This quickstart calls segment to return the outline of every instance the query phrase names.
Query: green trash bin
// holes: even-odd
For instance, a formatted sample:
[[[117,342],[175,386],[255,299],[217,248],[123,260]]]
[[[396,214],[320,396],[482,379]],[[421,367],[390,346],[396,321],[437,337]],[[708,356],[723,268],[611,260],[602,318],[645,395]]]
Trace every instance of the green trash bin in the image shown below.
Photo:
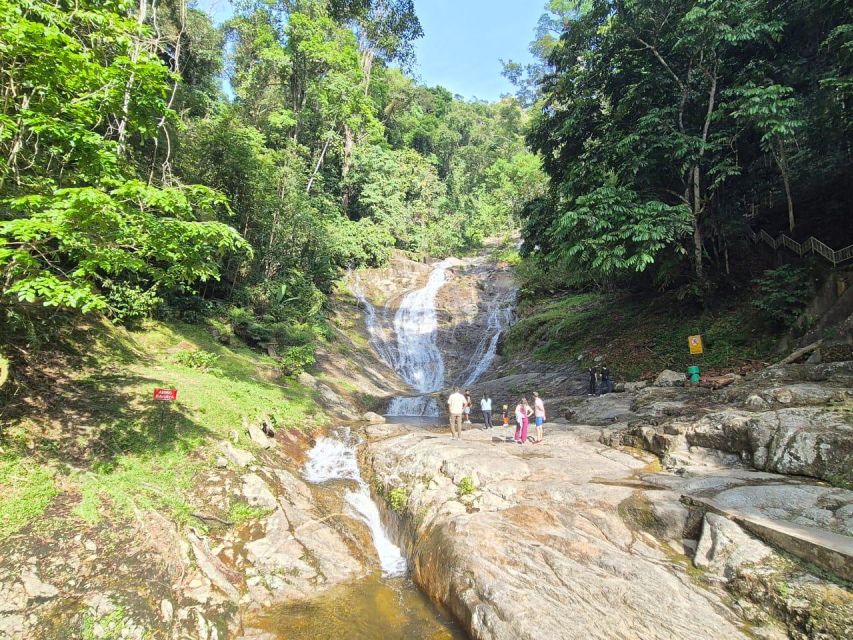
[[[687,367],[687,372],[691,382],[696,383],[700,382],[700,366],[695,365]]]

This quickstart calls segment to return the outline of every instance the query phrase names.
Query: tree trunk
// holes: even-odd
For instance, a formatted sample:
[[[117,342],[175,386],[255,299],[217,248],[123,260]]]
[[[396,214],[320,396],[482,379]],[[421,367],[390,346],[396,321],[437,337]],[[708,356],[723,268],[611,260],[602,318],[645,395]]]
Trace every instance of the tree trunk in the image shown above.
[[[313,185],[313,183],[318,172],[323,163],[324,157],[330,143],[330,139],[327,139],[322,150],[315,166],[312,174],[308,182],[306,189],[306,195],[310,193],[310,190]]]
[[[693,211],[693,229],[694,251],[694,270],[697,280],[703,281],[703,268],[702,239],[700,225],[701,205],[700,192],[700,170],[698,165],[694,165],[692,173],[692,189],[693,195],[692,199]]]
[[[795,226],[795,219],[793,202],[791,193],[789,171],[788,173],[787,158],[785,152],[784,145],[780,139],[778,141],[779,152],[777,158],[777,163],[779,166],[783,181],[787,202],[789,227],[789,231],[793,233]]]
[[[342,205],[344,212],[348,211],[351,195],[349,186],[346,182],[347,177],[351,167],[352,161],[352,157],[355,145],[355,140],[353,132],[349,125],[345,123],[344,128],[344,140],[341,171],[342,197]]]
[[[122,103],[122,116],[117,127],[118,156],[124,155],[126,141],[126,132],[129,115],[129,110],[133,84],[135,80],[135,76],[132,71],[125,86],[125,91]],[[137,64],[142,51],[142,42],[138,37],[134,41],[133,50],[130,57],[132,64]],[[138,9],[137,22],[140,26],[144,24],[147,16],[147,0],[140,0]]]

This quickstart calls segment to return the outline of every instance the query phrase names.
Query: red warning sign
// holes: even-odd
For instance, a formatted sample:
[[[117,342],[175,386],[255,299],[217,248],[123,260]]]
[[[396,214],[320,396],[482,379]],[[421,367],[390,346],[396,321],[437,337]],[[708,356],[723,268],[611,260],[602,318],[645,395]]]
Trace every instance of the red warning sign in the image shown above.
[[[156,401],[175,401],[177,397],[177,389],[154,388],[153,399]]]

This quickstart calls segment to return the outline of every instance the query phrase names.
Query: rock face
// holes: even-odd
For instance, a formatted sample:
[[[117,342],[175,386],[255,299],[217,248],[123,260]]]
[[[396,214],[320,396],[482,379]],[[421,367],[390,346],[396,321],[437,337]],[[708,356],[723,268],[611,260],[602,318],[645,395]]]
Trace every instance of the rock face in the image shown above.
[[[518,446],[479,432],[466,432],[461,442],[417,432],[370,443],[367,455],[368,465],[386,493],[401,488],[408,495],[402,517],[398,519],[399,536],[409,550],[415,580],[434,598],[446,605],[476,639],[558,638],[743,638],[735,617],[717,596],[690,583],[682,567],[670,561],[668,553],[650,534],[635,526],[639,521],[681,535],[688,517],[674,493],[656,491],[655,508],[631,481],[632,475],[646,464],[630,455],[597,445],[595,430],[568,430],[548,424],[544,446]]]
[[[853,484],[853,470],[850,463],[853,458],[853,427],[837,412],[815,407],[801,407],[756,413],[750,413],[728,410],[708,415],[686,429],[686,440],[689,445],[716,449],[737,454],[757,469],[795,475],[809,476],[848,486]]]
[[[738,568],[745,563],[757,563],[762,561],[773,553],[771,549],[745,532],[736,524],[724,517],[708,512],[704,517],[702,534],[694,558],[694,565],[707,570],[727,581],[734,579]]]

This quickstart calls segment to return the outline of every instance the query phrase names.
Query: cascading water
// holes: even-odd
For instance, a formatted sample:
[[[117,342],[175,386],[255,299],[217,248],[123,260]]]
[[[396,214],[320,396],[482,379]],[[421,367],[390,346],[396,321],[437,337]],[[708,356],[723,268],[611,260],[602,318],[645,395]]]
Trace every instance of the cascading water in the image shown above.
[[[366,326],[368,331],[370,345],[387,365],[394,368],[396,359],[389,340],[382,325],[379,320],[375,307],[367,298],[364,291],[359,274],[352,275],[353,285],[352,290],[359,304],[365,311]]]
[[[356,456],[357,439],[348,428],[341,428],[336,433],[337,437],[322,437],[318,439],[315,446],[308,452],[308,459],[303,469],[303,476],[309,483],[320,484],[334,480],[351,480],[357,483],[357,491],[347,491],[344,497],[347,504],[355,516],[363,521],[369,528],[380,562],[383,576],[396,576],[405,574],[407,570],[406,560],[401,551],[388,537],[383,529],[379,512],[370,495],[368,486],[361,477]]]
[[[496,356],[498,342],[504,330],[511,323],[516,292],[512,291],[509,297],[497,296],[490,302],[487,312],[487,323],[486,328],[473,354],[470,365],[459,377],[462,381],[462,386],[469,386],[474,384],[491,366]]]
[[[439,408],[435,399],[429,395],[442,389],[445,384],[445,364],[437,343],[438,325],[435,303],[438,292],[446,281],[446,273],[451,263],[447,260],[436,264],[424,287],[410,292],[402,300],[393,320],[393,332],[396,339],[396,346],[389,337],[390,329],[386,311],[385,318],[381,319],[375,308],[366,298],[358,274],[354,275],[353,291],[364,310],[371,345],[379,356],[421,395],[393,398],[386,413],[390,416],[439,416]],[[490,368],[496,356],[498,342],[504,330],[511,322],[515,291],[499,293],[489,302],[486,315],[486,326],[470,360],[469,365],[455,380],[465,386],[473,385]]]
[[[355,294],[366,311],[368,331],[371,337],[371,344],[383,360],[399,374],[402,379],[423,395],[412,397],[399,397],[392,399],[386,414],[393,416],[439,416],[439,410],[436,401],[427,394],[440,390],[444,384],[445,370],[443,358],[437,344],[438,321],[435,306],[437,293],[446,281],[446,273],[451,261],[443,261],[436,264],[424,287],[410,292],[403,298],[394,319],[393,326],[396,337],[396,349],[392,349],[382,334],[375,309],[365,298],[358,279],[356,281]]]

